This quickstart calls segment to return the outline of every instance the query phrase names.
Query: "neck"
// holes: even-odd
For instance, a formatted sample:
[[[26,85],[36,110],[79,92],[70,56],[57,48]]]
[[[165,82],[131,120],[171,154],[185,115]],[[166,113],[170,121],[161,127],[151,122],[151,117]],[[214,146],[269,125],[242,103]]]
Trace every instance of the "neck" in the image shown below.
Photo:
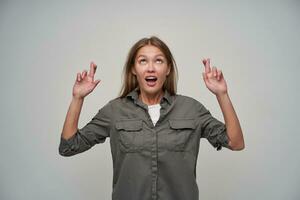
[[[150,105],[159,104],[164,94],[164,93],[162,90],[157,93],[153,94],[148,94],[141,91],[139,95],[139,99],[144,103],[148,105]]]

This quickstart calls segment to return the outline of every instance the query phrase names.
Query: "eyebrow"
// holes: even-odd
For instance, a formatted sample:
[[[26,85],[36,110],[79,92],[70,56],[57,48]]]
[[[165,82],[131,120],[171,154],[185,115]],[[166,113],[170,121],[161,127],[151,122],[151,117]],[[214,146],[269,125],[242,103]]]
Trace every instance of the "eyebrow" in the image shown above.
[[[165,58],[166,57],[162,54],[158,54],[154,56],[156,57],[161,56]],[[137,57],[137,58],[142,57],[146,57],[148,56],[142,54]]]

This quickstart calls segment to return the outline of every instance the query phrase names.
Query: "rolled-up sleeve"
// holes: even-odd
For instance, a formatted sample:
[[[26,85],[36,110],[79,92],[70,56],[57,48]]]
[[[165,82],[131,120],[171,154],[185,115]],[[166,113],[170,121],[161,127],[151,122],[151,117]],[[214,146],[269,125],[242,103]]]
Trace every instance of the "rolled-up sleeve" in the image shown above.
[[[72,156],[79,153],[83,152],[89,149],[96,144],[103,143],[105,142],[106,138],[110,136],[110,131],[111,113],[111,107],[110,102],[98,111],[98,113],[82,128],[77,130],[75,134],[71,138],[65,139],[61,136],[60,139],[59,150],[59,154],[63,156]]]
[[[201,134],[201,138],[206,138],[213,147],[218,151],[222,149],[222,147],[230,148],[229,147],[229,140],[225,124],[217,119],[211,115],[210,111],[207,109],[201,104],[200,113]]]

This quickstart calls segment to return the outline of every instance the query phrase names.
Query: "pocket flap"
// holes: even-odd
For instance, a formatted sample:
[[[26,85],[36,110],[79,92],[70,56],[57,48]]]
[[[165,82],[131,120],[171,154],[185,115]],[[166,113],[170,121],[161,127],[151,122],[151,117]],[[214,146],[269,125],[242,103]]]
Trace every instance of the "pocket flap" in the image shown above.
[[[196,128],[195,121],[194,119],[170,119],[169,122],[171,128],[176,129],[194,129]]]
[[[124,120],[116,122],[116,129],[119,130],[133,131],[137,131],[142,129],[142,120]]]

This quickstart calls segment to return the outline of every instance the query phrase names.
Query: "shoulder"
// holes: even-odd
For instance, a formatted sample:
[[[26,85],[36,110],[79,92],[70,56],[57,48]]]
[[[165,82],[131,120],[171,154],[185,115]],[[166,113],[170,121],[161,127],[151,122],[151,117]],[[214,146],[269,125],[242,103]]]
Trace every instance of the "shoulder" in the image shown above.
[[[110,108],[118,109],[127,107],[131,105],[130,101],[131,103],[131,100],[127,97],[117,97],[115,98],[110,100],[106,105],[112,107]]]
[[[180,94],[177,94],[175,97],[175,105],[176,109],[181,111],[186,112],[192,115],[201,116],[211,112],[207,109],[202,103],[196,99],[192,97]]]
[[[107,103],[110,104],[112,105],[121,103],[124,99],[125,98],[117,97],[113,99],[112,99]]]
[[[99,111],[104,111],[111,112],[111,108],[115,106],[120,104],[122,100],[119,98],[115,98],[113,99],[112,99],[108,101],[103,105],[99,108]]]
[[[192,97],[181,94],[176,94],[175,96],[175,100],[177,104],[191,105],[192,106],[202,107],[204,105],[201,102],[196,99]]]
[[[111,117],[114,115],[114,111],[123,106],[121,104],[122,100],[121,98],[114,98],[116,99],[112,99],[107,102],[102,106],[98,109],[98,113],[95,115],[99,118],[104,117],[102,116]]]

